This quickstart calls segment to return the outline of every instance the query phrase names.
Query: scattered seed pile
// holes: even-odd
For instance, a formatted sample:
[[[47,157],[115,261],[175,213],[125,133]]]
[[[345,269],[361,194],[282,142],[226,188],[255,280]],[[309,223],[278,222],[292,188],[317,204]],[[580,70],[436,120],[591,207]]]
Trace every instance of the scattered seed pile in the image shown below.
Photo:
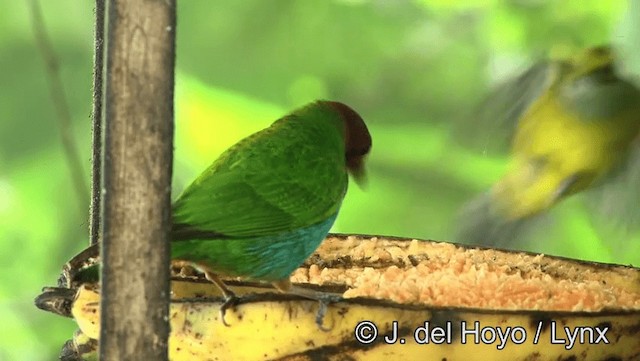
[[[391,300],[400,303],[416,303],[437,306],[468,307],[498,309],[576,311],[598,311],[605,308],[628,309],[640,309],[640,270],[628,267],[587,263],[528,253],[466,248],[452,244],[417,240],[408,241],[378,238],[362,238],[350,236],[346,238],[331,237],[327,239],[305,265],[293,274],[292,281],[319,284],[345,284],[351,288],[345,292],[344,297],[370,297]]]

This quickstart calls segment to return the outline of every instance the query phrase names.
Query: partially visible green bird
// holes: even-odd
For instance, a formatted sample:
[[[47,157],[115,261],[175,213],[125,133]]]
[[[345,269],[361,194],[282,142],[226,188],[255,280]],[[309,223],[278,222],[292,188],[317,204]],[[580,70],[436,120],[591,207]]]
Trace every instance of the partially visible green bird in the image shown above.
[[[242,140],[227,150],[188,187],[173,204],[172,259],[188,262],[205,273],[206,277],[221,289],[227,300],[221,312],[236,300],[233,292],[226,287],[219,277],[237,277],[270,282],[279,290],[309,296],[304,290],[293,290],[289,278],[290,274],[314,252],[331,228],[337,216],[347,189],[349,172],[358,181],[365,181],[364,161],[372,146],[371,136],[363,120],[353,109],[342,103],[330,101],[317,101],[284,116],[269,127]]]
[[[587,49],[573,58],[549,62],[534,67],[519,80],[536,80],[530,87],[519,84],[513,89],[519,90],[529,98],[525,104],[522,97],[514,105],[516,119],[514,123],[510,165],[505,175],[485,194],[467,205],[459,222],[458,241],[488,245],[506,245],[516,238],[528,219],[545,211],[567,197],[594,187],[612,176],[625,162],[632,150],[634,139],[638,139],[640,132],[640,89],[618,75],[614,64],[615,56],[608,46]],[[515,99],[521,94],[514,94]]]

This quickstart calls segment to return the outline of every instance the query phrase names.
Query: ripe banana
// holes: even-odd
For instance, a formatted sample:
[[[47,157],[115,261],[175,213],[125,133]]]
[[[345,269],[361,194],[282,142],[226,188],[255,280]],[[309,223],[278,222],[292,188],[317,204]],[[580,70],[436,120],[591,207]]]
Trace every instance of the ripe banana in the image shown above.
[[[291,295],[274,293],[268,286],[231,280],[226,282],[241,296],[241,303],[226,313],[227,328],[219,319],[219,308],[223,300],[216,287],[186,270],[173,278],[170,311],[171,336],[169,342],[169,353],[171,361],[196,360],[365,360],[410,359],[433,360],[638,360],[640,353],[640,269],[622,266],[598,264],[532,254],[465,247],[446,243],[390,238],[333,235],[326,240],[314,256],[291,277],[300,286],[328,292],[345,291],[340,301],[329,305],[323,319],[324,332],[316,326],[317,302]],[[82,331],[73,339],[76,344],[85,345],[99,338],[99,291],[96,283],[80,284],[70,301],[70,313]],[[519,307],[515,300],[521,304],[535,306]]]

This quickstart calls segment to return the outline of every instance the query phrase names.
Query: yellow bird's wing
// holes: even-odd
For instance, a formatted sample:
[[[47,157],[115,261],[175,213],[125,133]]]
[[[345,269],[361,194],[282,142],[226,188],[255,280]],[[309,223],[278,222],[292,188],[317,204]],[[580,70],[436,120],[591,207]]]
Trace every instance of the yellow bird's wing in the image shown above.
[[[628,238],[631,234],[640,232],[640,133],[633,143],[625,162],[614,170],[613,174],[604,182],[587,194],[586,201],[591,210],[595,220],[599,223],[603,223],[605,228],[612,228],[620,233],[623,239]]]
[[[456,124],[454,130],[454,137],[461,144],[485,154],[502,154],[507,153],[522,115],[540,95],[544,93],[552,83],[558,64],[553,62],[538,62],[518,76],[507,80],[493,89]]]

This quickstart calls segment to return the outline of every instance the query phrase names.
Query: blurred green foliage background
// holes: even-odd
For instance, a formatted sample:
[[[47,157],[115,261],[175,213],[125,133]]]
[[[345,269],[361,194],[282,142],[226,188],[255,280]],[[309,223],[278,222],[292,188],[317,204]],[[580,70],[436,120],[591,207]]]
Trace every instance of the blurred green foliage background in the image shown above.
[[[436,0],[406,1],[380,0],[220,0],[212,1],[179,1],[178,17],[175,166],[174,189],[178,192],[225,149],[242,137],[260,129],[288,111],[320,97],[343,101],[358,111],[368,123],[374,139],[367,190],[351,187],[333,231],[450,240],[456,213],[461,205],[496,181],[505,169],[506,154],[486,154],[455,138],[454,127],[473,121],[472,110],[497,83],[517,74],[551,49],[584,47],[615,41],[622,49],[640,41],[627,1],[574,0]],[[59,128],[50,94],[44,64],[33,37],[28,1],[0,2],[0,190],[0,321],[0,360],[55,360],[62,344],[76,328],[73,322],[35,309],[33,299],[43,286],[54,285],[63,263],[87,245],[88,207],[79,209],[61,144]],[[81,149],[87,184],[89,180],[93,1],[42,1],[45,24],[54,44],[73,119],[73,131]],[[535,238],[534,251],[606,262],[640,264],[640,238],[636,232],[614,246],[606,242],[614,233],[591,216],[580,194],[565,201],[551,211],[553,218]],[[632,49],[627,55],[630,71],[638,73],[638,53]]]

